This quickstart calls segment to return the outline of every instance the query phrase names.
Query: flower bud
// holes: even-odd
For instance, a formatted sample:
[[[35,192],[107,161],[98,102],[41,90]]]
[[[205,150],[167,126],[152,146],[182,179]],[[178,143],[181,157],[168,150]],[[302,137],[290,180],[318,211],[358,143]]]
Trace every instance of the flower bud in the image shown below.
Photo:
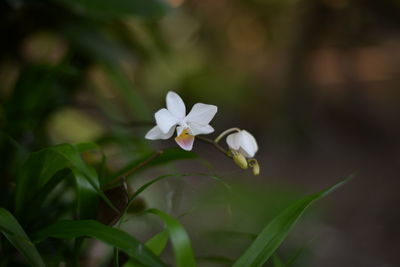
[[[260,167],[258,163],[256,162],[252,167],[253,175],[259,175],[260,171]]]
[[[247,169],[248,167],[248,163],[244,155],[236,151],[230,151],[232,152],[232,156],[234,161],[239,167],[243,169]]]
[[[253,175],[259,175],[260,171],[260,167],[257,160],[253,158],[254,159],[250,159],[249,161],[249,165],[252,169],[253,173]]]

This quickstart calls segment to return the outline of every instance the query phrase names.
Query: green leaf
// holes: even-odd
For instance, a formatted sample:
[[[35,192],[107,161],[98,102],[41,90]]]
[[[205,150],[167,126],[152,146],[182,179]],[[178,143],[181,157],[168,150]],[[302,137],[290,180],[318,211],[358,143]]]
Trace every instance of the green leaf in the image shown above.
[[[195,266],[195,263],[189,237],[184,229],[176,219],[167,214],[155,209],[151,209],[146,211],[146,212],[158,215],[166,224],[166,230],[172,243],[176,260],[176,266]],[[130,197],[125,212],[128,210],[133,200],[149,187],[155,183],[161,180],[172,177],[193,176],[199,175],[211,178],[221,183],[229,190],[231,190],[230,186],[217,176],[208,174],[196,173],[194,174],[172,174],[159,176],[143,185]],[[167,241],[166,237],[164,236],[164,232],[161,232],[146,243],[149,248],[157,254],[162,252]],[[132,261],[130,261],[123,266],[126,267],[138,267],[139,265]],[[124,213],[121,219],[122,220],[125,213]]]
[[[261,266],[269,259],[286,237],[294,225],[308,207],[317,200],[325,196],[347,182],[351,178],[349,178],[334,185],[318,193],[307,196],[297,201],[290,206],[279,215],[272,220],[261,232],[250,246],[238,259],[233,266],[236,267],[250,267]]]
[[[150,249],[155,255],[159,256],[165,248],[166,247],[169,236],[167,231],[165,230],[164,230],[154,236],[149,240],[145,243],[146,247]],[[134,260],[130,260],[123,265],[125,267],[142,267],[143,265],[138,263]]]
[[[97,201],[99,195],[110,207],[114,207],[101,190],[98,176],[94,169],[87,165],[79,154],[87,149],[92,150],[96,146],[92,144],[83,144],[77,145],[63,144],[54,146],[32,153],[22,168],[17,178],[16,197],[16,208],[17,214],[22,214],[25,208],[29,207],[30,200],[39,193],[43,193],[41,190],[51,179],[56,173],[63,169],[67,168],[71,170],[75,179],[78,195],[78,204],[79,214],[85,218],[95,211],[93,207]],[[51,191],[53,188],[48,187]]]
[[[123,251],[132,258],[146,266],[165,266],[159,258],[145,246],[137,240],[128,234],[118,229],[104,225],[96,221],[90,220],[82,220],[78,221],[70,220],[65,220],[63,221],[59,221],[41,230],[34,234],[34,240],[39,241],[43,240],[44,238],[51,237],[65,239],[83,237],[91,237],[97,239]]]
[[[79,216],[79,219],[90,219],[96,217],[99,196],[103,196],[103,199],[108,199],[104,194],[104,193],[97,188],[92,185],[80,171],[73,167],[72,170],[76,187],[77,195],[77,212]]]
[[[4,235],[10,242],[25,258],[30,265],[40,267],[45,266],[43,260],[38,252],[36,248],[18,222],[10,212],[3,208],[0,208],[0,230]]]
[[[164,222],[172,244],[176,262],[175,266],[180,267],[191,267],[196,265],[195,262],[190,240],[183,226],[179,222],[179,221],[174,218],[166,213],[156,209],[150,209],[145,212],[154,214],[160,217]]]
[[[159,233],[151,238],[151,239],[147,241],[145,245],[155,254],[159,256],[165,248],[166,245],[168,240],[168,232],[165,230],[164,230]]]
[[[304,252],[308,246],[309,245],[307,242],[307,244],[299,248],[287,261],[284,265],[284,267],[289,267],[293,266],[293,265]]]
[[[278,255],[276,254],[278,253],[274,253],[272,256],[272,259],[274,267],[284,267],[284,265],[282,261]]]
[[[94,150],[100,150],[100,146],[95,143],[91,142],[84,142],[86,143],[82,143],[76,144],[74,145],[76,149],[79,153],[81,153]]]
[[[73,176],[71,170],[67,169],[63,169],[59,171],[58,171],[47,183],[42,186],[29,202],[29,209],[25,210],[25,214],[23,215],[28,215],[28,216],[25,217],[30,217],[29,215],[38,214],[37,208],[41,206],[41,205],[50,195],[50,194],[57,185],[63,180],[68,179]]]
[[[47,149],[31,153],[28,159],[22,167],[17,177],[16,192],[16,208],[17,214],[21,213],[25,203],[27,203],[59,170],[65,168],[66,164],[63,158],[56,154],[51,155]]]

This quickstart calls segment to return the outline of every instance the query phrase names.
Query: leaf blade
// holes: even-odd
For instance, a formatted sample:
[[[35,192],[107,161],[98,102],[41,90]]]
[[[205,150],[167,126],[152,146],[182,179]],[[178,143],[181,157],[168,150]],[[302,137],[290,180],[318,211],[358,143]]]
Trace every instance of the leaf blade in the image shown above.
[[[25,258],[32,266],[40,267],[44,267],[45,265],[43,260],[33,243],[30,240],[23,229],[18,222],[10,212],[3,208],[0,208],[0,230],[3,234],[10,242]]]
[[[99,196],[112,208],[115,208],[105,195],[100,186],[99,178],[95,170],[85,163],[80,154],[85,151],[97,149],[97,145],[90,143],[82,143],[77,145],[63,144],[49,147],[36,152],[32,152],[19,173],[17,183],[15,203],[18,217],[24,213],[24,208],[25,204],[30,202],[54,176],[61,170],[66,168],[72,171],[78,194],[78,213],[81,217],[86,219],[89,213],[93,218],[93,208],[88,209],[83,208],[97,203]]]
[[[183,226],[179,222],[179,221],[168,214],[156,209],[149,209],[146,213],[151,213],[161,218],[164,222],[172,244],[175,256],[176,266],[179,267],[192,267],[196,266],[194,256],[192,249],[190,240],[186,231]]]
[[[250,267],[260,266],[266,262],[273,254],[286,237],[294,225],[309,206],[313,203],[341,186],[348,181],[351,177],[323,190],[315,194],[309,195],[295,202],[270,222],[261,232],[254,241],[232,266],[237,267],[243,267],[252,266]]]
[[[161,254],[165,247],[167,243],[168,239],[168,232],[165,230],[164,230],[157,234],[147,241],[145,245],[154,253],[159,256]]]
[[[61,238],[62,239],[75,238],[87,236],[97,239],[113,246],[125,252],[131,257],[146,266],[165,266],[159,258],[136,239],[128,234],[118,229],[104,225],[96,221],[90,220],[82,220],[78,221],[74,220],[66,220],[62,221],[59,221],[47,227],[42,229],[34,234],[34,240],[39,241],[49,237]]]

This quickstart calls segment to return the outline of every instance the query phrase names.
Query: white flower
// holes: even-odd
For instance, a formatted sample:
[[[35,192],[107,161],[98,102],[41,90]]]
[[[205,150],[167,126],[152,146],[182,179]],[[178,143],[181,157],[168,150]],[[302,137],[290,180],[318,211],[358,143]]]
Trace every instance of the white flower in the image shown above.
[[[248,158],[252,158],[258,150],[258,146],[254,136],[245,130],[240,130],[240,131],[229,135],[226,140],[227,143],[229,147],[233,150],[238,152],[242,154],[246,157]]]
[[[184,102],[176,92],[169,91],[166,97],[166,108],[161,109],[155,113],[156,126],[146,133],[145,138],[150,140],[167,139],[171,137],[175,129],[177,133],[175,140],[182,149],[190,151],[193,148],[194,136],[201,134],[210,134],[215,130],[209,124],[212,119],[215,115],[217,111],[217,107],[213,105],[198,103],[193,106],[190,112],[186,116],[186,108]]]

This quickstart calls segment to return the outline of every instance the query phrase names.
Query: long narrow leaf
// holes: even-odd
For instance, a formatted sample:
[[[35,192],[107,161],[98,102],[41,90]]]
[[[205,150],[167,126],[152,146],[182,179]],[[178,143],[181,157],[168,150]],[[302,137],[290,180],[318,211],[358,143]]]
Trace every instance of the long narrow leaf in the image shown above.
[[[272,259],[274,267],[284,267],[284,264],[281,259],[278,255],[279,254],[275,253],[272,255]]]
[[[169,234],[170,238],[173,248],[175,256],[175,260],[176,262],[175,266],[180,267],[192,267],[196,266],[191,245],[190,240],[185,230],[181,224],[176,219],[165,213],[159,210],[155,209],[150,209],[146,212],[154,214],[160,217],[164,222],[166,226],[166,229]]]
[[[301,247],[288,259],[284,265],[284,267],[290,267],[294,265],[299,258],[304,252],[307,248],[309,244],[307,242],[307,244]]]
[[[83,237],[88,236],[102,241],[123,251],[132,258],[146,266],[165,266],[158,257],[140,242],[128,234],[118,229],[104,225],[96,221],[88,220],[82,220],[78,221],[70,220],[66,220],[62,221],[59,221],[41,230],[34,235],[34,240],[39,241],[48,237],[52,237],[65,239]]]
[[[146,242],[145,245],[154,253],[159,256],[162,252],[166,246],[168,239],[168,231],[164,230],[159,233]]]
[[[149,240],[145,243],[146,247],[152,251],[155,255],[159,256],[165,248],[167,244],[169,236],[167,231],[165,230],[164,230],[154,236]],[[143,265],[138,263],[134,260],[130,260],[124,264],[123,267],[143,267]]]
[[[0,208],[0,230],[4,235],[10,242],[25,258],[30,265],[38,267],[42,267],[45,266],[44,262],[33,243],[30,240],[23,229],[13,215],[4,208]]]
[[[272,220],[261,232],[250,246],[233,265],[235,267],[253,267],[260,266],[266,262],[284,240],[294,225],[308,207],[317,200],[325,196],[339,187],[348,181],[348,178],[318,193],[307,196],[297,201],[290,206],[279,215]]]

